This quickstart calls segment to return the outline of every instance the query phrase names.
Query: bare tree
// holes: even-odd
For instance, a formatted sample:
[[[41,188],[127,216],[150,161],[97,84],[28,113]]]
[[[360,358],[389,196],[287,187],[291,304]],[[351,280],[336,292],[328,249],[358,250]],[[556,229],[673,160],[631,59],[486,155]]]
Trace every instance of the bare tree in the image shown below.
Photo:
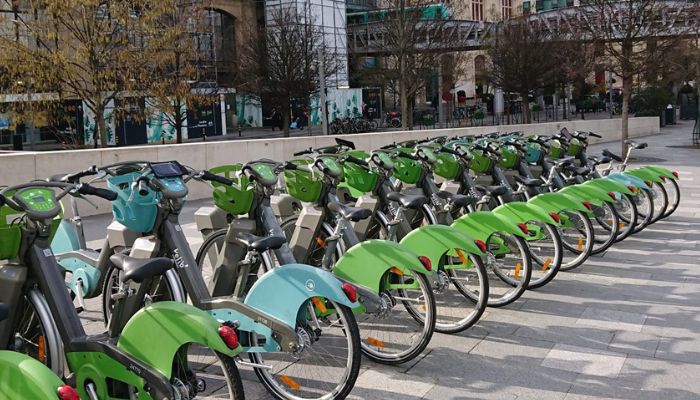
[[[299,9],[294,6],[280,6],[267,11],[265,27],[252,26],[247,29],[257,30],[257,36],[259,40],[249,41],[243,44],[240,54],[240,88],[260,95],[278,104],[281,111],[285,136],[289,136],[289,130],[291,119],[291,107],[293,99],[307,99],[320,90],[320,68],[323,67],[324,79],[333,75],[337,67],[332,54],[325,45],[323,33],[308,10]]]
[[[571,85],[579,85],[584,84],[588,76],[595,66],[595,52],[593,43],[584,43],[580,41],[568,40],[570,41],[558,41],[556,50],[553,55],[555,62],[553,77],[554,81],[553,83],[563,96],[564,100],[563,108],[564,112],[563,118],[568,118],[568,97],[567,88]]]
[[[149,63],[149,75],[145,89],[148,95],[147,107],[162,112],[165,122],[174,128],[177,143],[183,143],[183,130],[187,116],[187,110],[197,106],[210,105],[216,101],[216,81],[205,87],[194,87],[212,77],[204,76],[199,67],[202,63],[200,59],[201,54],[198,50],[197,43],[201,33],[207,30],[204,19],[206,11],[201,2],[189,0],[160,0],[168,5],[165,14],[153,21],[153,33],[145,50]]]
[[[623,156],[628,149],[624,143],[629,134],[629,107],[634,79],[646,73],[650,67],[660,63],[667,51],[679,38],[674,36],[669,36],[670,28],[663,18],[671,13],[672,4],[663,0],[638,0],[630,1],[608,0],[590,0],[589,5],[589,23],[585,25],[589,35],[603,46],[605,53],[603,57],[607,64],[607,68],[622,78],[622,126],[621,145]]]
[[[557,61],[557,42],[553,40],[543,31],[531,28],[526,19],[514,19],[505,22],[501,25],[499,31],[493,36],[491,45],[487,48],[488,62],[484,78],[495,87],[499,87],[506,92],[515,93],[521,97],[524,123],[530,123],[531,119],[529,107],[529,95],[555,82]]]
[[[127,93],[142,89],[148,78],[148,58],[144,56],[144,49],[158,32],[154,30],[153,22],[161,19],[169,9],[169,1],[147,1],[143,2],[92,0],[31,0],[24,2],[1,0],[2,7],[14,11],[6,15],[5,26],[12,25],[12,34],[0,35],[0,62],[19,80],[24,82],[30,93],[45,92],[57,93],[59,99],[82,99],[95,118],[95,131],[93,137],[96,146],[107,146],[109,139],[105,111],[119,97]]]
[[[413,124],[412,117],[413,106],[417,94],[426,87],[426,83],[435,72],[440,70],[441,58],[440,54],[450,45],[449,41],[457,38],[442,34],[447,30],[450,23],[450,15],[454,10],[436,15],[426,15],[426,7],[437,4],[430,0],[386,0],[381,2],[382,7],[387,9],[382,16],[384,46],[386,50],[386,54],[383,60],[383,67],[374,73],[380,75],[383,80],[392,82],[399,92],[402,124],[403,129],[411,129]],[[462,3],[453,3],[453,7]]]

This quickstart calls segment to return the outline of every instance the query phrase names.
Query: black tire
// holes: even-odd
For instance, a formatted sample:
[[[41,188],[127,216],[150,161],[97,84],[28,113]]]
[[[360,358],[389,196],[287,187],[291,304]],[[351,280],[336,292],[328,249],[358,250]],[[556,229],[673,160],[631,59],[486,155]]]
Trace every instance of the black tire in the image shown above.
[[[494,232],[486,241],[486,245],[490,250],[500,237],[509,249],[508,254],[513,254],[512,259],[507,263],[515,262],[513,274],[513,278],[509,277],[509,272],[503,270],[499,267],[494,267],[497,261],[504,257],[494,256],[492,252],[487,252],[485,264],[489,276],[489,294],[488,307],[502,307],[510,304],[518,300],[527,289],[530,279],[532,271],[532,262],[526,241],[521,237],[509,234],[503,234],[499,232]],[[500,294],[499,286],[502,286],[504,293]]]
[[[579,267],[590,257],[593,247],[593,243],[595,239],[592,224],[587,215],[579,211],[572,212],[563,210],[558,214],[566,216],[569,219],[574,220],[574,227],[558,227],[564,251],[564,259],[560,271],[569,271]],[[576,239],[577,244],[569,243],[568,238]],[[569,255],[571,255],[572,259],[568,259]]]
[[[652,223],[654,212],[654,198],[650,189],[642,189],[635,199],[635,204],[637,208],[638,216],[637,223],[634,228],[633,233],[638,233]]]
[[[653,182],[652,187],[654,194],[654,215],[651,222],[652,224],[658,221],[663,218],[665,214],[668,207],[668,196],[665,187],[661,184],[657,182]]]
[[[17,309],[17,316],[9,344],[6,348],[26,355],[37,360],[62,377],[64,372],[64,360],[62,343],[54,320],[44,295],[36,289],[30,289],[21,299]]]
[[[540,255],[533,251],[533,244],[541,241],[533,242],[527,241],[533,264],[533,271],[527,289],[531,290],[543,287],[554,279],[561,267],[563,259],[563,248],[561,238],[557,229],[550,224],[542,223],[538,223],[537,225],[546,229],[548,235],[551,239],[552,255]],[[544,240],[545,243],[540,244],[550,246],[550,240]],[[541,275],[540,272],[546,272]],[[535,269],[539,269],[536,273]]]
[[[615,209],[612,204],[606,201],[600,206],[593,206],[593,218],[590,219],[594,230],[594,245],[591,254],[599,254],[606,251],[615,243],[619,230],[619,217]]]
[[[434,293],[436,296],[436,311],[437,319],[435,327],[436,332],[448,334],[452,334],[461,332],[469,328],[479,321],[485,310],[488,304],[489,289],[488,274],[481,258],[470,253],[469,258],[474,265],[474,271],[478,279],[477,289],[476,292],[462,283],[465,278],[457,275],[460,270],[452,269],[444,270],[449,280],[449,287],[453,286],[458,292],[461,297],[474,304],[472,311],[465,317],[455,323],[440,322],[445,319],[440,317],[442,313],[439,311],[441,299],[442,293]],[[465,293],[470,291],[470,296]]]
[[[218,398],[227,398],[231,400],[245,400],[245,394],[240,373],[234,359],[226,355],[197,344],[191,343],[185,345],[176,353],[173,364],[171,383],[174,387],[193,399],[201,398],[203,396]],[[197,378],[203,381],[205,388],[204,393],[196,393]],[[221,374],[214,375],[212,370],[216,367],[211,358],[217,358]],[[182,362],[183,358],[187,360],[186,365]],[[226,394],[228,391],[228,397],[219,397]],[[207,383],[206,378],[210,378],[211,382]],[[198,357],[203,354],[208,354],[204,357]],[[224,387],[220,384],[225,381]],[[191,358],[194,355],[196,359]],[[201,359],[202,361],[195,361]]]
[[[346,335],[350,340],[350,344],[351,354],[347,361],[349,364],[346,370],[345,378],[339,386],[319,397],[302,397],[298,390],[289,390],[284,382],[280,383],[276,378],[271,375],[268,369],[260,368],[254,368],[255,372],[263,386],[277,399],[344,399],[350,392],[354,386],[360,370],[362,352],[360,350],[361,346],[360,341],[360,334],[358,326],[353,314],[352,310],[345,306],[336,304],[331,302],[343,319],[343,324]],[[260,364],[265,362],[264,357],[265,353],[249,353],[251,362]],[[296,382],[303,388],[302,382]],[[318,378],[318,376],[313,376],[313,378]]]
[[[633,233],[638,221],[638,211],[636,205],[635,200],[633,195],[623,194],[621,199],[619,199],[615,209],[618,211],[618,215],[620,219],[620,225],[625,229],[620,229],[620,230],[615,241],[619,242],[627,238]]]
[[[666,188],[669,203],[668,207],[662,218],[666,218],[675,212],[679,205],[681,198],[681,193],[679,185],[678,180],[674,179],[666,178],[666,185],[663,186]],[[668,187],[671,186],[671,188]]]

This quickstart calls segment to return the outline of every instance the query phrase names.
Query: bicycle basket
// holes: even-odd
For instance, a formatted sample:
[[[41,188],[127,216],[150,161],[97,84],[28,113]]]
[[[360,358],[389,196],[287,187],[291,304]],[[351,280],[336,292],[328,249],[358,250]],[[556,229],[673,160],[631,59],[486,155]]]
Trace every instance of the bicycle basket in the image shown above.
[[[314,174],[308,171],[296,170],[285,170],[284,177],[285,184],[288,194],[304,202],[314,202],[318,200],[321,194],[323,183],[321,178],[321,174]],[[297,160],[292,160],[291,162],[298,165],[310,165],[313,161],[309,159],[299,159]]]
[[[107,178],[107,184],[108,188],[116,192],[118,196],[116,200],[112,202],[112,212],[115,220],[133,231],[141,233],[152,232],[157,215],[157,205],[159,201],[157,193],[148,188],[148,193],[144,196],[138,193],[133,193],[132,189],[133,183],[141,176],[140,172],[131,172],[121,175],[114,176]]]
[[[446,179],[452,180],[456,178],[458,174],[460,169],[459,162],[455,155],[450,154],[446,153],[437,153],[437,162],[435,166],[434,173],[437,175]]]
[[[470,169],[477,173],[487,173],[491,171],[493,160],[490,158],[483,152],[479,150],[472,150],[471,154],[473,158],[470,167]]]
[[[567,155],[576,157],[580,155],[580,154],[583,150],[583,143],[579,140],[580,139],[572,138],[568,144]]]
[[[549,146],[548,157],[555,159],[557,159],[563,157],[564,153],[564,151],[561,144],[562,143],[557,140],[550,140],[548,144]]]
[[[350,187],[360,192],[365,193],[373,192],[377,185],[378,175],[374,171],[366,169],[359,165],[351,162],[343,162],[344,178],[344,182]],[[366,157],[355,157],[365,159]]]
[[[21,239],[21,229],[22,223],[20,219],[24,214],[13,209],[6,205],[0,207],[0,260],[7,260],[16,258],[19,254]],[[63,217],[62,211],[52,222],[52,227],[50,235],[50,240],[52,240]]]
[[[247,177],[243,174],[239,173],[243,167],[240,163],[235,165],[226,165],[213,168],[208,171],[211,173],[222,176],[233,181],[234,185],[224,185],[217,182],[211,182],[214,188],[213,193],[214,205],[232,215],[240,215],[248,213],[252,206],[254,198],[254,192]]]
[[[542,147],[538,144],[533,142],[528,142],[527,146],[528,150],[526,157],[526,161],[530,164],[534,165],[539,163],[543,155]]]
[[[518,151],[512,146],[502,146],[500,149],[501,154],[501,158],[498,164],[504,168],[511,169],[517,168],[520,161],[520,157]]]
[[[416,184],[420,178],[422,171],[422,166],[420,161],[412,160],[399,155],[391,158],[394,165],[393,176],[407,184]],[[399,150],[408,152],[411,149],[406,149],[399,148]]]

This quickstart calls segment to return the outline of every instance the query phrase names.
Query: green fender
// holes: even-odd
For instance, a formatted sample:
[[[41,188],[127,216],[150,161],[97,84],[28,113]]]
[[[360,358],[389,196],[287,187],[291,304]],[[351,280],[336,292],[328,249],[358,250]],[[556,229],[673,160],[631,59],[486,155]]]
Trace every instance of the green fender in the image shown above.
[[[340,278],[365,287],[379,294],[382,284],[382,280],[388,270],[394,267],[402,272],[410,275],[412,271],[427,275],[433,274],[424,267],[419,259],[419,255],[410,250],[405,246],[395,242],[380,240],[368,240],[354,246],[343,255],[333,268],[333,273]]]
[[[645,166],[637,169],[639,170],[643,170],[652,171],[660,176],[674,180],[678,179],[671,170],[658,166]]]
[[[471,236],[476,240],[486,241],[493,233],[498,232],[508,233],[525,238],[528,238],[520,229],[517,224],[526,221],[516,220],[514,221],[501,215],[490,212],[482,211],[476,211],[463,216],[456,220],[451,226],[457,230],[465,233]]]
[[[588,212],[588,209],[583,204],[581,199],[577,196],[570,196],[564,193],[559,192],[553,193],[550,192],[537,195],[528,201],[528,204],[536,205],[545,210],[550,210],[558,213],[564,210],[567,211],[575,211]]]
[[[644,180],[644,181],[648,181],[660,183],[663,183],[664,179],[662,179],[659,173],[653,170],[643,168],[639,168],[641,169],[630,170],[623,172],[626,174],[632,175]]]
[[[42,363],[23,354],[10,351],[0,351],[0,399],[21,399],[44,400],[58,400],[57,389],[64,384],[53,372]]]
[[[615,202],[610,196],[607,191],[596,186],[585,186],[578,184],[561,189],[558,193],[562,193],[568,195],[579,198],[582,201],[587,201],[596,206],[601,206],[605,202]]]
[[[596,186],[600,188],[609,192],[621,193],[629,195],[635,194],[624,184],[620,182],[611,179],[601,178],[583,182],[582,186]]]
[[[136,357],[168,378],[171,378],[172,363],[177,351],[186,343],[197,343],[208,347],[218,352],[231,356],[238,354],[242,350],[240,346],[236,349],[229,349],[219,335],[218,330],[221,324],[206,312],[184,303],[166,301],[152,304],[138,311],[127,323],[117,343],[117,347]]]
[[[412,231],[401,240],[400,244],[410,249],[418,254],[426,256],[431,260],[432,265],[438,266],[446,254],[456,255],[454,249],[458,249],[481,256],[484,254],[474,242],[472,237],[451,227],[443,225],[428,225]]]
[[[522,202],[511,202],[502,205],[495,208],[492,212],[498,215],[502,215],[510,220],[520,220],[525,222],[534,221],[544,222],[548,224],[559,225],[556,221],[546,210],[539,206],[534,204]]]

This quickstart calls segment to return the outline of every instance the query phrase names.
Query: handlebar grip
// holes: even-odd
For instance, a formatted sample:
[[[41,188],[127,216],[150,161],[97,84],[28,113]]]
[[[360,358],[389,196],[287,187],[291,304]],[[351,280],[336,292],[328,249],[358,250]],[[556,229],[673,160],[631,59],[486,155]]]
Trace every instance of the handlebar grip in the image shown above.
[[[644,149],[648,147],[648,144],[645,142],[641,143],[637,146],[637,149]]]
[[[602,136],[598,134],[591,132],[589,132],[588,135],[594,137],[598,138],[602,138]]]
[[[203,180],[215,182],[219,183],[223,185],[229,186],[233,185],[234,182],[231,180],[222,176],[217,175],[212,173],[208,171],[203,171],[202,178]]]
[[[417,157],[411,154],[402,152],[399,152],[394,156],[399,157],[406,158],[412,160],[418,161],[421,160]]]
[[[284,169],[287,170],[297,170],[298,168],[299,167],[295,164],[288,161],[286,161],[284,165]]]
[[[6,203],[5,201],[5,197],[2,195],[0,195],[0,207],[4,206]]]
[[[454,155],[460,157],[461,155],[460,153],[455,150],[451,149],[447,147],[444,146],[440,148],[440,152],[441,152]]]
[[[347,156],[345,159],[346,161],[354,163],[360,165],[368,167],[369,165],[369,163],[364,160],[357,158],[353,156]]]
[[[307,149],[305,150],[304,150],[297,152],[293,154],[295,156],[299,156],[313,153],[311,149]]]
[[[94,187],[87,184],[81,184],[78,190],[79,194],[88,195],[99,197],[109,201],[115,201],[118,197],[117,193],[111,190]]]

